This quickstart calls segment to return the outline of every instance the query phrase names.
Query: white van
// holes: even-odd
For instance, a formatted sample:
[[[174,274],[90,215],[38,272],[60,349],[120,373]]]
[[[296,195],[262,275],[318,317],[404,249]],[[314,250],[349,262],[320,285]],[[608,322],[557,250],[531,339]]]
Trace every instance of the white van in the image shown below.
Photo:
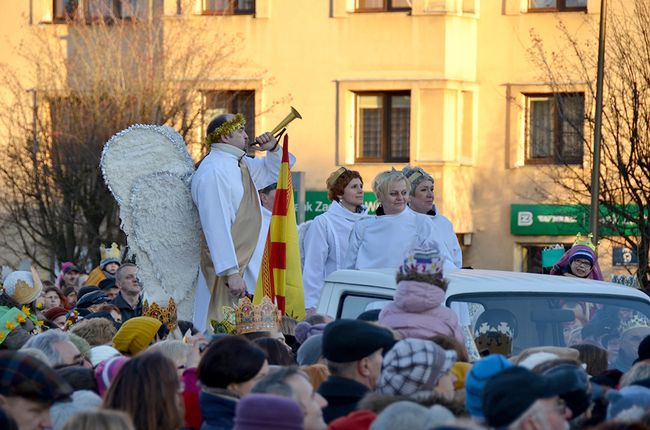
[[[650,334],[650,297],[639,290],[617,284],[569,277],[503,271],[463,269],[448,275],[449,285],[446,294],[446,306],[454,308],[453,303],[466,303],[470,311],[470,331],[475,334],[476,323],[489,320],[489,314],[498,314],[501,320],[506,313],[511,316],[509,323],[514,325],[513,355],[528,347],[547,345],[566,346],[578,343],[591,343],[610,349],[610,356],[615,354],[624,331],[634,329],[638,335]],[[396,286],[394,269],[379,269],[375,270],[341,270],[330,275],[325,282],[317,311],[338,318],[355,318],[366,310],[382,308],[393,297]]]

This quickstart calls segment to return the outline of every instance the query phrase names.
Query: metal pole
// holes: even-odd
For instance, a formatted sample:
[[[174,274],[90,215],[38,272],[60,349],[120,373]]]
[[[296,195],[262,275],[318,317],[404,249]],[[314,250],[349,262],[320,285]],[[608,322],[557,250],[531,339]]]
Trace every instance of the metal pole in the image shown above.
[[[606,0],[601,0],[598,57],[596,89],[596,104],[594,133],[593,154],[592,174],[591,183],[591,202],[590,225],[594,243],[598,243],[599,205],[600,158],[601,131],[602,119],[603,91],[603,82],[605,55],[606,19]]]

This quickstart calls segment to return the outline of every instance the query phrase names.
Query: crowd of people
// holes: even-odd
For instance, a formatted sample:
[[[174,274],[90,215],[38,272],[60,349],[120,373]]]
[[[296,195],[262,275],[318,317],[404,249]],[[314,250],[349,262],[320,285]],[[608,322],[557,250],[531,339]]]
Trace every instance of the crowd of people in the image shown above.
[[[381,172],[371,184],[381,206],[370,216],[363,200],[364,181],[359,172],[342,167],[331,174],[326,183],[331,204],[325,213],[298,227],[306,316],[301,322],[282,314],[269,296],[254,305],[252,299],[271,216],[280,161],[279,142],[268,132],[249,144],[242,115],[224,114],[210,122],[206,141],[212,148],[192,179],[192,195],[205,237],[193,321],[179,320],[173,309],[147,304],[135,263],[122,261],[118,246],[102,247],[100,264],[88,273],[72,262],[64,263],[55,282],[42,281],[36,271],[15,271],[4,279],[0,300],[0,429],[133,429],[138,430],[215,429],[369,429],[498,428],[555,430],[591,428],[640,430],[650,426],[650,322],[639,315],[617,316],[615,324],[589,307],[565,304],[582,324],[572,326],[572,338],[581,341],[572,347],[540,346],[513,353],[509,346],[517,326],[502,315],[473,319],[464,305],[445,307],[446,273],[462,268],[462,252],[451,223],[434,206],[434,178],[418,166]],[[364,311],[355,319],[338,319],[316,313],[324,280],[330,273],[340,269],[394,268],[397,284],[394,299],[383,308]],[[602,279],[593,247],[578,243],[552,268],[552,274]],[[610,335],[630,328],[633,319],[638,319],[623,368],[592,330],[599,319]],[[494,326],[495,348],[478,348]],[[246,156],[252,148],[269,154],[256,160]]]

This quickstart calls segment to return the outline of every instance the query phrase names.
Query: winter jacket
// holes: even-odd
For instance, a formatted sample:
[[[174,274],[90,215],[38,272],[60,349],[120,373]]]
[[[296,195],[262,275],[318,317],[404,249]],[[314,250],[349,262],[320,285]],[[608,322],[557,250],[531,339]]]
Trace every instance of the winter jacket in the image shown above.
[[[403,338],[411,338],[428,339],[436,335],[443,335],[453,337],[464,345],[464,338],[456,314],[450,309],[444,306],[445,291],[438,287],[429,283],[413,281],[400,281],[397,287],[393,302],[387,304],[379,315],[379,323],[391,328],[400,333]]]
[[[203,391],[200,395],[200,407],[203,418],[203,423],[200,430],[231,430],[234,425],[235,412],[237,404],[237,399],[225,396],[210,394]]]

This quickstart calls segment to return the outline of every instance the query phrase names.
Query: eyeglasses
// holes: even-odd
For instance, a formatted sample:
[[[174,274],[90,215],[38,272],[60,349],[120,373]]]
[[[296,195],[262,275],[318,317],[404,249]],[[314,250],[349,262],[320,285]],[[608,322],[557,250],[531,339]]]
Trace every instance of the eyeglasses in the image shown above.
[[[575,264],[578,266],[585,268],[590,268],[592,265],[590,261],[581,259],[577,259],[573,261],[573,264]]]

